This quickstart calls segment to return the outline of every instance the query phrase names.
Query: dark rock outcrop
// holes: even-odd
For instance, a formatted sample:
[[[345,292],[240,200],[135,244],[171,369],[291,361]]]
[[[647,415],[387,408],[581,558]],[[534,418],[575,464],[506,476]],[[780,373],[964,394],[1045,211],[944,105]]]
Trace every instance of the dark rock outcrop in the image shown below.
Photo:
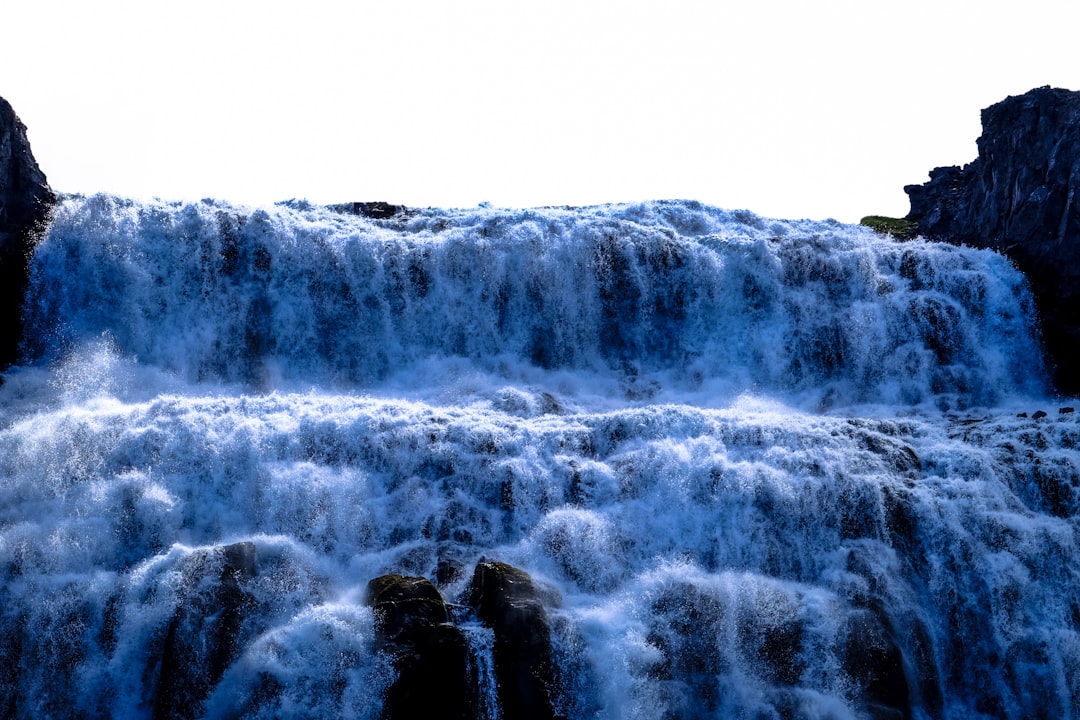
[[[843,633],[845,637],[843,659],[843,666],[846,673],[861,691],[868,716],[877,720],[905,720],[913,717],[908,684],[904,669],[903,657],[890,624],[884,614],[867,609],[854,611],[848,618]]]
[[[549,625],[543,604],[531,577],[521,570],[500,562],[481,561],[476,566],[468,593],[468,602],[482,622],[493,629],[495,635],[493,654],[499,701],[503,717],[518,720],[552,720],[556,717],[552,700],[553,664]]]
[[[366,600],[373,606],[375,617],[375,650],[387,654],[398,676],[385,693],[382,720],[423,717],[472,718],[483,715],[491,687],[481,688],[482,672],[463,631],[452,623],[451,613],[438,588],[427,578],[388,574],[369,581]],[[551,689],[554,667],[548,620],[539,594],[528,573],[503,563],[480,561],[464,594],[470,610],[494,635],[491,657],[499,716],[508,720],[556,720]]]
[[[1008,256],[1027,276],[1035,296],[1045,346],[1052,363],[1056,388],[1064,394],[1080,394],[1080,362],[1075,361],[1080,350],[1080,92],[1043,87],[1006,99],[982,111],[982,134],[978,141],[978,158],[963,167],[940,167],[931,171],[929,183],[904,187],[912,207],[907,219],[918,224],[918,232],[929,238],[999,251]]]
[[[388,654],[398,677],[386,692],[382,715],[383,720],[434,717],[465,720],[476,717],[478,697],[466,639],[461,629],[451,624],[447,607],[438,589],[426,578],[389,574],[370,580],[367,590],[367,600],[373,607],[375,618],[375,650]]]
[[[34,233],[45,222],[49,211],[56,199],[34,158],[27,137],[25,125],[21,122],[8,102],[0,97],[0,312],[9,320],[0,336],[0,371],[18,360],[19,345],[22,337],[22,305],[27,285],[28,258],[32,250]]]
[[[179,605],[169,625],[160,657],[160,673],[154,698],[153,719],[158,720],[178,720],[202,716],[206,698],[236,656],[241,628],[256,602],[244,586],[256,575],[254,543],[240,542],[210,551],[199,551],[186,560],[182,569],[184,588]]]
[[[328,206],[331,210],[341,213],[354,214],[371,219],[382,220],[393,218],[400,215],[407,217],[415,213],[406,206],[390,204],[384,201],[373,201],[369,202],[356,202],[335,204]]]

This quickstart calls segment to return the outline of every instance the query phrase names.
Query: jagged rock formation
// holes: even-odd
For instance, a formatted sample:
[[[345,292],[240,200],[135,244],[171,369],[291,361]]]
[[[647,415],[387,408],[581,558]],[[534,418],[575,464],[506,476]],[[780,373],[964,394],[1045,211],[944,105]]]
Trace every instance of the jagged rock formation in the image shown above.
[[[27,137],[25,125],[21,122],[8,102],[0,97],[0,308],[8,321],[5,328],[0,334],[0,370],[8,367],[17,360],[22,331],[21,309],[27,285],[27,260],[32,248],[33,232],[44,222],[50,208],[56,199],[34,158]]]
[[[931,171],[929,183],[904,187],[912,207],[907,219],[917,223],[919,233],[930,238],[978,247],[987,247],[1006,254],[1029,278],[1039,311],[1044,342],[1054,368],[1056,386],[1061,393],[1080,393],[1080,363],[1075,361],[1080,347],[1080,112],[1080,92],[1042,87],[1004,100],[981,111],[983,131],[978,141],[978,158],[963,167],[939,167]]]

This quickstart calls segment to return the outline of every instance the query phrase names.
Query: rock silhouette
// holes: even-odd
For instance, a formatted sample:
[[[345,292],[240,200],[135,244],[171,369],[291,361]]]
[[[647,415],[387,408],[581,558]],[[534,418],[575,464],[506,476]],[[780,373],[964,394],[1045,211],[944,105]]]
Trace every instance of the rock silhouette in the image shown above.
[[[905,186],[912,207],[907,219],[917,223],[919,235],[952,243],[996,250],[1008,256],[1028,277],[1036,300],[1045,347],[1053,364],[1055,384],[1060,392],[1071,395],[1080,392],[1080,363],[1075,362],[1080,346],[1080,92],[1044,87],[1006,99],[982,111],[982,134],[978,141],[978,157],[968,165],[934,168],[926,184]]]
[[[32,251],[34,233],[46,220],[49,210],[56,199],[34,157],[27,136],[27,129],[6,100],[0,97],[0,303],[4,316],[9,319],[0,335],[0,371],[18,360],[19,346],[22,336],[22,305],[27,286],[28,258]]]

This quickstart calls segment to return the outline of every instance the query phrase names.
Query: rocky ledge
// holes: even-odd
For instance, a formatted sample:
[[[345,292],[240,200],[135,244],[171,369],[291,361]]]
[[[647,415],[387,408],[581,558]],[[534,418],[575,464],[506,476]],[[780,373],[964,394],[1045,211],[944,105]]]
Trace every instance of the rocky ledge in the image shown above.
[[[17,361],[22,332],[21,308],[27,285],[28,259],[32,251],[34,232],[42,227],[56,198],[32,154],[25,127],[7,101],[0,97],[0,304],[3,315],[10,319],[0,336],[0,371]]]
[[[912,207],[906,219],[917,224],[918,233],[932,239],[996,250],[1008,256],[1028,277],[1039,313],[1042,334],[1058,392],[1070,395],[1080,394],[1080,363],[1075,361],[1080,347],[1080,92],[1043,87],[1004,100],[981,111],[982,134],[978,141],[978,158],[963,167],[938,167],[931,171],[929,183],[904,187]]]

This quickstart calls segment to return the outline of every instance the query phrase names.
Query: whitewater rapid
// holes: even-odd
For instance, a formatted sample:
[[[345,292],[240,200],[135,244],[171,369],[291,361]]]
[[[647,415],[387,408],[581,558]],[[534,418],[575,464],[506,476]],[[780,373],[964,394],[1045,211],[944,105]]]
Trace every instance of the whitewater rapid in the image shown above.
[[[903,243],[840,223],[772,220],[686,202],[520,210],[414,210],[377,220],[294,202],[255,211],[222,203],[140,203],[104,195],[65,198],[36,250],[26,308],[26,363],[7,374],[0,393],[1,714],[12,717],[165,717],[154,699],[163,675],[160,658],[184,607],[199,607],[235,553],[253,552],[242,592],[251,599],[228,652],[208,664],[205,694],[183,711],[191,717],[377,717],[394,670],[373,648],[373,614],[362,598],[368,580],[388,572],[434,577],[440,564],[468,568],[485,556],[528,570],[544,596],[558,669],[556,711],[569,718],[1077,717],[1080,698],[1080,419],[1049,396],[1033,308],[1021,274],[996,253],[916,241]],[[467,571],[439,588],[453,602],[465,587]]]

